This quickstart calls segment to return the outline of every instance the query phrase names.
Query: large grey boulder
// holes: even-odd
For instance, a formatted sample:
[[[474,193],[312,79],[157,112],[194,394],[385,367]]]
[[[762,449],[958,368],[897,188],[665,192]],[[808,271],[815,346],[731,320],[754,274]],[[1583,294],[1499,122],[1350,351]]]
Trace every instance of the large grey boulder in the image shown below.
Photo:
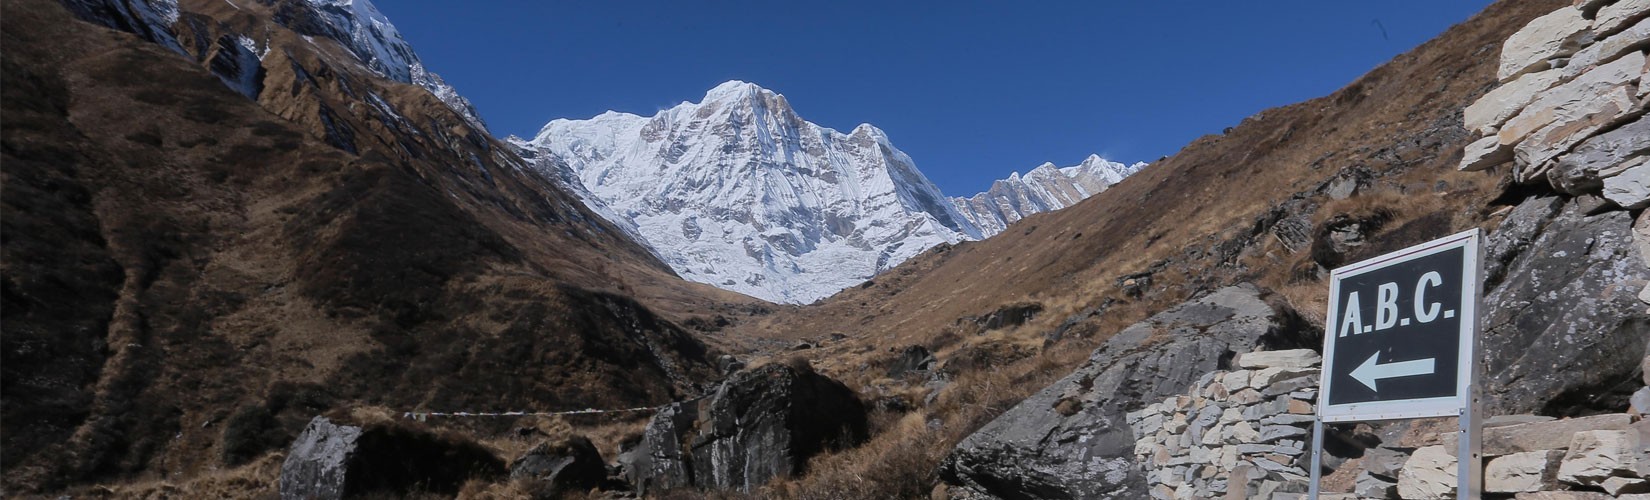
[[[625,471],[626,478],[640,494],[694,485],[687,447],[687,441],[693,433],[699,411],[699,400],[671,404],[660,409],[645,428],[641,441],[636,446],[621,453],[619,460]]]
[[[355,452],[362,429],[356,426],[336,425],[326,418],[318,416],[313,419],[293,444],[282,466],[278,483],[280,496],[284,499],[334,499],[343,497],[348,466]]]
[[[504,470],[503,462],[484,447],[473,442],[392,422],[380,422],[363,425],[336,423],[327,417],[319,416],[313,419],[295,441],[282,466],[278,484],[280,498],[296,500],[333,499],[365,495],[404,496],[417,493],[456,494],[466,480],[501,476]]]
[[[1600,388],[1624,386],[1636,377],[1636,368],[1646,351],[1646,332],[1650,330],[1650,316],[1635,296],[1650,280],[1650,272],[1632,241],[1630,213],[1615,210],[1588,216],[1581,201],[1560,202],[1552,198],[1532,198],[1519,206],[1490,239],[1487,250],[1489,283],[1483,314],[1487,414],[1543,413],[1578,407],[1617,411],[1626,408],[1626,394],[1615,397]]]
[[[669,406],[650,422],[639,445],[628,453],[625,465],[630,481],[644,494],[664,489],[687,486],[748,492],[774,478],[791,476],[803,472],[809,458],[829,448],[842,448],[857,445],[867,438],[866,408],[851,389],[802,365],[772,364],[738,373],[728,379],[706,400]]]
[[[1290,328],[1291,315],[1268,304],[1251,284],[1225,288],[1161,313],[1121,331],[1095,351],[1080,369],[1023,401],[965,439],[947,456],[941,466],[942,479],[970,495],[1009,498],[1103,498],[1136,499],[1148,497],[1143,469],[1133,462],[1135,439],[1124,415],[1171,395],[1183,394],[1199,377],[1214,370],[1229,368],[1234,355],[1253,350],[1264,338]]]

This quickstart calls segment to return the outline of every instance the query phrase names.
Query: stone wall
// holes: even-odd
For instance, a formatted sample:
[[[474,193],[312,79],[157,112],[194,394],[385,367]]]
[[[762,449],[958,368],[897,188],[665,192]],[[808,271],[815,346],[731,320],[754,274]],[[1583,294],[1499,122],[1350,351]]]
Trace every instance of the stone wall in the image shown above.
[[[1173,396],[1125,416],[1136,437],[1136,463],[1144,464],[1150,493],[1155,499],[1269,498],[1278,492],[1304,492],[1309,479],[1311,428],[1318,385],[1320,357],[1313,350],[1261,351],[1240,354],[1236,361],[1237,370],[1212,372],[1200,377],[1187,394]]]
[[[1484,491],[1488,496],[1587,499],[1627,498],[1650,499],[1650,482],[1644,478],[1650,473],[1650,454],[1646,450],[1650,429],[1627,414],[1607,414],[1572,419],[1526,416],[1489,421],[1483,431]],[[1416,449],[1399,472],[1396,492],[1400,498],[1451,498],[1456,490],[1456,442],[1453,432],[1439,435],[1441,444]]]
[[[1502,83],[1463,111],[1464,127],[1483,137],[1467,147],[1459,168],[1463,170],[1479,170],[1511,164],[1512,179],[1521,184],[1550,184],[1555,190],[1574,196],[1600,196],[1623,209],[1638,210],[1650,206],[1650,118],[1645,117],[1646,104],[1650,101],[1650,80],[1644,77],[1650,69],[1645,52],[1650,43],[1650,0],[1578,0],[1575,4],[1536,19],[1508,39],[1502,47],[1498,75]]]
[[[1304,499],[1309,483],[1311,428],[1318,385],[1320,357],[1311,350],[1242,353],[1234,362],[1239,369],[1204,374],[1185,395],[1172,396],[1125,416],[1135,436],[1134,459],[1144,468],[1149,491],[1153,499]],[[1579,500],[1623,498],[1650,500],[1650,426],[1635,407],[1630,412],[1566,419],[1525,415],[1488,418],[1483,428],[1484,490],[1488,498]],[[1432,444],[1417,447],[1394,445],[1362,449],[1354,461],[1325,453],[1325,465],[1341,470],[1336,474],[1354,481],[1325,480],[1323,499],[1374,498],[1435,499],[1456,497],[1456,446],[1453,420],[1443,418],[1415,441]]]

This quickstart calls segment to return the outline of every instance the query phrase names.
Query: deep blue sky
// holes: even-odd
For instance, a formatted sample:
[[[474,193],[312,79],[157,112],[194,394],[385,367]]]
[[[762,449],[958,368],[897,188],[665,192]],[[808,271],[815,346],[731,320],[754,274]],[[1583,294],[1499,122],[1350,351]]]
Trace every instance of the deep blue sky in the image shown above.
[[[784,94],[803,118],[844,132],[865,121],[880,127],[948,195],[968,195],[987,188],[991,180],[1050,161],[1069,166],[1093,152],[1120,162],[1149,161],[1172,153],[1199,135],[1215,133],[1262,109],[1325,95],[1481,10],[1489,0],[1073,1],[1069,2],[951,1],[513,1],[379,0],[375,4],[393,21],[429,67],[474,102],[496,136],[531,135],[553,118],[587,118],[611,109],[647,116],[682,101],[698,101],[708,89],[731,78],[750,81]]]

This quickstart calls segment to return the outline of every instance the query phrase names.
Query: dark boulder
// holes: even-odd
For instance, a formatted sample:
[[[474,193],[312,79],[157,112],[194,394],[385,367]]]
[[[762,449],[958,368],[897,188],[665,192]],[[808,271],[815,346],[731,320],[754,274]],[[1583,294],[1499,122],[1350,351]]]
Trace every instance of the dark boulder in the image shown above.
[[[969,494],[1011,498],[1148,498],[1142,469],[1133,462],[1134,437],[1124,414],[1171,395],[1183,393],[1206,372],[1229,367],[1232,358],[1274,338],[1293,336],[1294,315],[1267,303],[1254,286],[1242,285],[1223,289],[1161,313],[1121,331],[1095,351],[1080,369],[1022,402],[965,439],[942,461],[941,478]]]
[[[282,499],[332,499],[373,494],[399,496],[419,493],[456,494],[464,482],[472,478],[487,478],[501,476],[504,470],[503,463],[484,447],[476,443],[388,422],[359,425],[336,423],[325,417],[318,416],[313,419],[295,441],[282,466],[278,482],[279,494]]]
[[[649,424],[640,443],[622,459],[632,484],[643,494],[682,486],[747,491],[777,477],[786,477],[802,473],[809,458],[825,450],[857,445],[867,438],[866,408],[851,389],[799,363],[768,365],[734,374],[706,400],[676,404],[662,410]]]
[[[898,378],[910,373],[930,371],[938,361],[935,357],[926,347],[915,345],[905,347],[893,361],[888,371],[888,377],[893,378]]]
[[[1043,306],[1039,303],[1016,303],[1003,306],[983,316],[973,318],[974,323],[983,331],[988,331],[1017,326],[1024,324],[1043,311]]]
[[[510,466],[510,479],[530,482],[535,496],[552,497],[565,493],[584,491],[600,486],[607,477],[605,462],[593,444],[584,436],[576,436],[550,443],[540,443],[516,459]]]
[[[743,369],[747,366],[732,355],[724,354],[716,357],[716,365],[719,372],[723,375],[728,375]]]
[[[1590,216],[1579,201],[1562,202],[1556,198],[1532,198],[1515,209],[1489,239],[1486,251],[1488,285],[1482,317],[1484,347],[1487,357],[1486,408],[1491,415],[1530,413],[1558,416],[1596,411],[1619,411],[1626,406],[1650,337],[1650,315],[1636,296],[1650,280],[1650,271],[1632,240],[1632,218],[1627,211],[1609,211]]]

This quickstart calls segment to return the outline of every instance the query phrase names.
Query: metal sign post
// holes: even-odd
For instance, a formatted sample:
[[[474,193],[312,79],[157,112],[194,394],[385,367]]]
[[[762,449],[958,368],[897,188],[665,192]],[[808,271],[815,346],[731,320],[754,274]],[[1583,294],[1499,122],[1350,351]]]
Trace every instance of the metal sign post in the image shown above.
[[[1482,274],[1481,230],[1474,229],[1332,270],[1320,390],[1313,426],[1310,496],[1317,500],[1321,473],[1324,423],[1457,416],[1460,424],[1457,498],[1478,499],[1481,493],[1479,414],[1480,398],[1475,385],[1480,371],[1477,340],[1479,334]]]

